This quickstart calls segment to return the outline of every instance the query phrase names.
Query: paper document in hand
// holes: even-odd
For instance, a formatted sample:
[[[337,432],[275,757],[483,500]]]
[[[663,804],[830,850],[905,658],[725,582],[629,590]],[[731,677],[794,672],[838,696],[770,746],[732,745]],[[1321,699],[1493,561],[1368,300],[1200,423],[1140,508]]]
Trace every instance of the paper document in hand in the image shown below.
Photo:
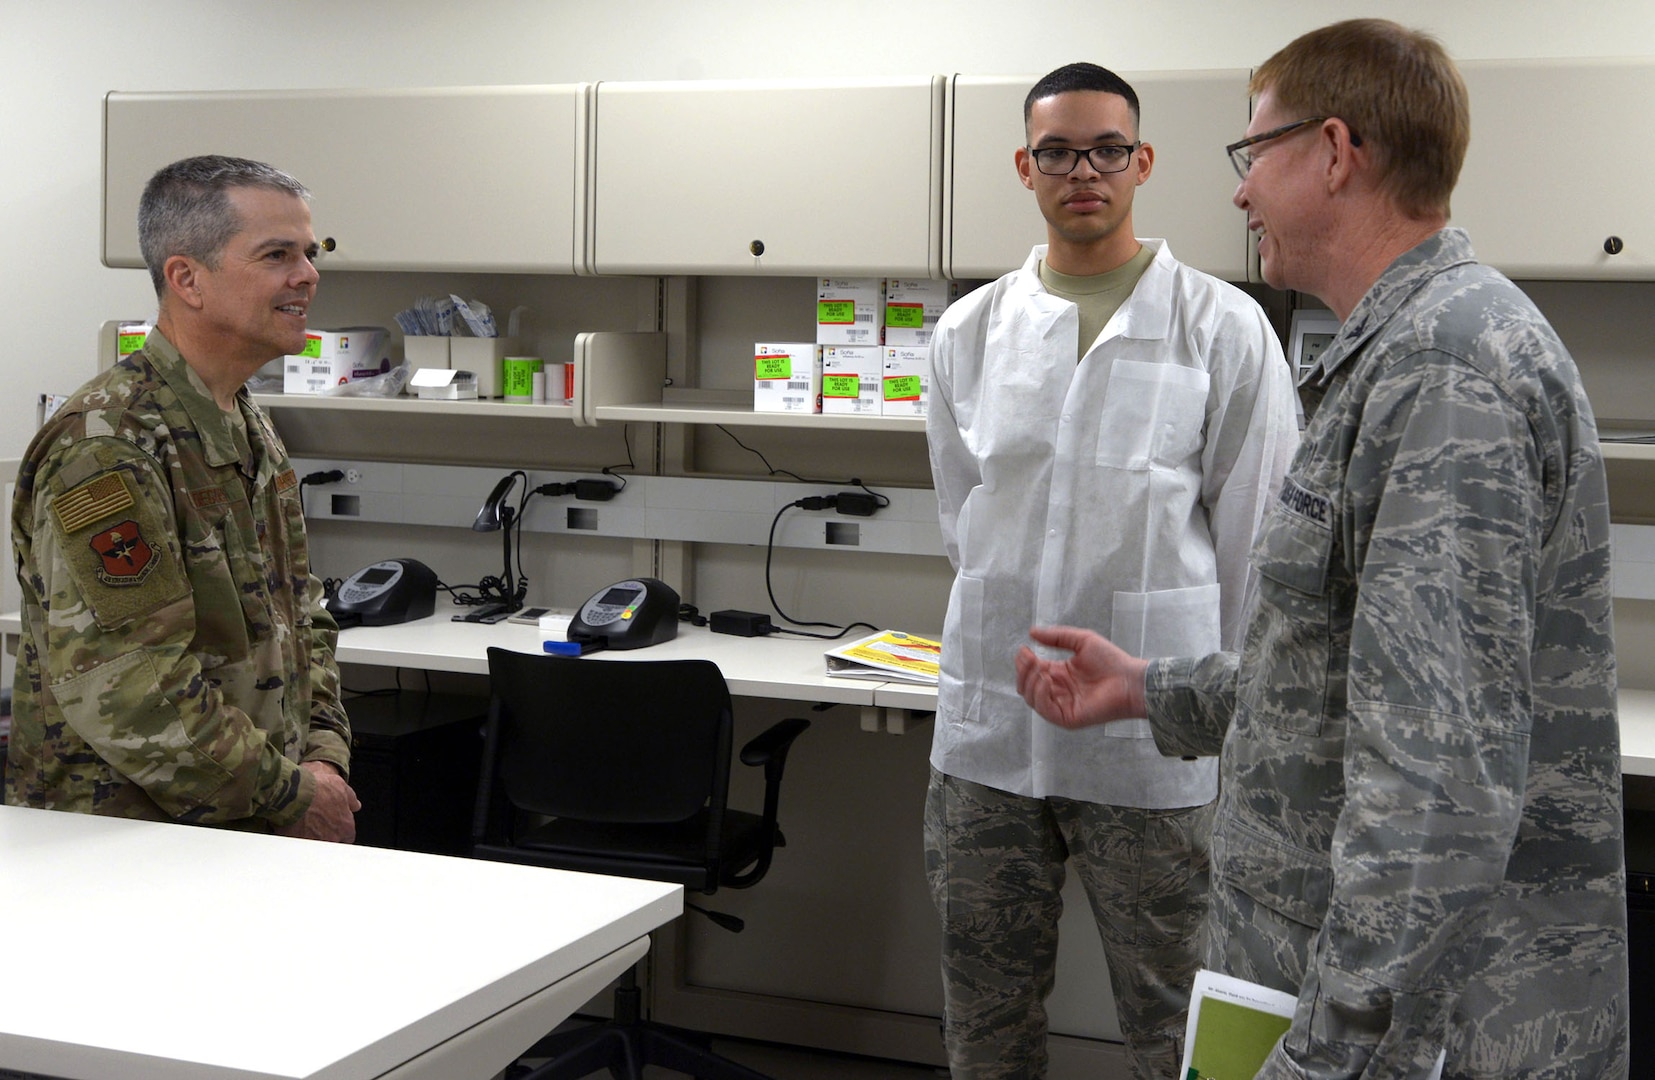
[[[1214,971],[1199,970],[1193,984],[1186,1028],[1184,1059],[1177,1075],[1184,1080],[1251,1080],[1290,1025],[1297,1002],[1296,996]],[[1439,1053],[1427,1080],[1441,1080],[1445,1059],[1445,1051]]]
[[[1185,1080],[1251,1080],[1291,1022],[1296,996],[1209,970],[1200,970],[1194,980],[1186,1029],[1184,1061],[1178,1075]]]
[[[832,676],[936,684],[939,674],[940,642],[897,631],[883,631],[827,651],[825,655],[827,675]]]

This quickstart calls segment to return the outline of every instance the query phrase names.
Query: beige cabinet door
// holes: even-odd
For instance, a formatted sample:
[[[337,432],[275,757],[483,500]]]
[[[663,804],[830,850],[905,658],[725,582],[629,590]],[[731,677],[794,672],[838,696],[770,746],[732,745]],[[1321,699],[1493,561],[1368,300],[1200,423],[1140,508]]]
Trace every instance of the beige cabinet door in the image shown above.
[[[1243,136],[1249,119],[1246,69],[1222,71],[1122,73],[1140,97],[1140,137],[1154,147],[1154,171],[1134,196],[1134,229],[1140,237],[1166,238],[1179,260],[1230,281],[1247,280],[1248,244],[1245,216],[1230,201],[1238,182],[1222,148]],[[1039,77],[953,77],[949,95],[944,237],[944,259],[949,277],[990,279],[1023,264],[1033,245],[1046,242],[1046,229],[1032,193],[1023,186],[1015,170],[1014,153],[1024,143],[1023,106],[1025,95]]]
[[[596,87],[590,163],[592,269],[605,274],[938,275],[939,231],[941,77],[875,82],[830,82],[717,80],[701,82],[601,82]]]
[[[1518,279],[1655,279],[1655,59],[1630,60],[1544,60],[1464,62],[1460,66],[1471,98],[1471,144],[1452,202],[1451,224],[1467,228],[1479,259]]]
[[[142,266],[134,221],[141,189],[157,168],[188,155],[214,153],[256,158],[289,172],[311,189],[314,231],[336,245],[322,263],[327,268],[365,270],[445,270],[572,273],[575,266],[584,87],[572,85],[385,90],[165,93],[110,93],[105,100],[103,259],[109,266]]]

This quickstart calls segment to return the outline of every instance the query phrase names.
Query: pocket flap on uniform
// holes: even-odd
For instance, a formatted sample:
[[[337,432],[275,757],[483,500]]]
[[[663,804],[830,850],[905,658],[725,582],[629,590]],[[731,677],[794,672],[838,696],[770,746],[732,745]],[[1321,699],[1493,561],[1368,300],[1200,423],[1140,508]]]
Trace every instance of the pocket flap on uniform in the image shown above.
[[[1289,476],[1284,479],[1276,505],[1266,519],[1252,553],[1252,563],[1261,575],[1289,588],[1308,594],[1319,595],[1325,592],[1333,537],[1331,499],[1301,487]]]
[[[1321,925],[1331,899],[1332,877],[1329,865],[1301,849],[1283,844],[1244,825],[1232,824],[1224,828],[1222,843],[1215,836],[1213,869],[1231,886],[1244,893],[1266,908],[1303,925],[1317,928]]]

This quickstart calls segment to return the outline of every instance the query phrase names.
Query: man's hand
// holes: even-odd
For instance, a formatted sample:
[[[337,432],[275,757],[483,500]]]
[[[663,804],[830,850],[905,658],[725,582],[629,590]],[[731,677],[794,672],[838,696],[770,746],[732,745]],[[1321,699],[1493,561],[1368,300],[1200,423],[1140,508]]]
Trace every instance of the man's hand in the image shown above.
[[[1121,719],[1145,716],[1144,681],[1147,662],[1131,656],[1097,633],[1079,628],[1057,626],[1032,628],[1029,635],[1035,642],[1073,653],[1066,661],[1041,660],[1027,645],[1018,651],[1016,662],[1018,692],[1042,717],[1061,727],[1075,729]]]
[[[362,807],[355,793],[334,766],[325,762],[311,761],[302,763],[301,767],[312,773],[316,781],[315,795],[307,812],[298,822],[276,831],[284,835],[342,843],[353,843],[356,832],[353,814]]]

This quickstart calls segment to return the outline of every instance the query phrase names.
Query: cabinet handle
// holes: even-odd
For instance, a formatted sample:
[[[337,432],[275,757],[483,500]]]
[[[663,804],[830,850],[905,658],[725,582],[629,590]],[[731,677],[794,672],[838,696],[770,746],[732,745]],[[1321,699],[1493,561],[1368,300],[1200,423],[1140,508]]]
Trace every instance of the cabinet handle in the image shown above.
[[[1620,237],[1611,235],[1603,242],[1603,248],[1606,253],[1612,256],[1620,254],[1624,247],[1623,241]]]
[[[331,252],[335,250],[336,246],[336,242],[334,238],[330,236],[322,239],[319,243],[320,249],[325,252]]]
[[[749,247],[749,251],[755,258],[763,255],[765,251],[765,245],[762,240],[756,239],[750,242]]]

